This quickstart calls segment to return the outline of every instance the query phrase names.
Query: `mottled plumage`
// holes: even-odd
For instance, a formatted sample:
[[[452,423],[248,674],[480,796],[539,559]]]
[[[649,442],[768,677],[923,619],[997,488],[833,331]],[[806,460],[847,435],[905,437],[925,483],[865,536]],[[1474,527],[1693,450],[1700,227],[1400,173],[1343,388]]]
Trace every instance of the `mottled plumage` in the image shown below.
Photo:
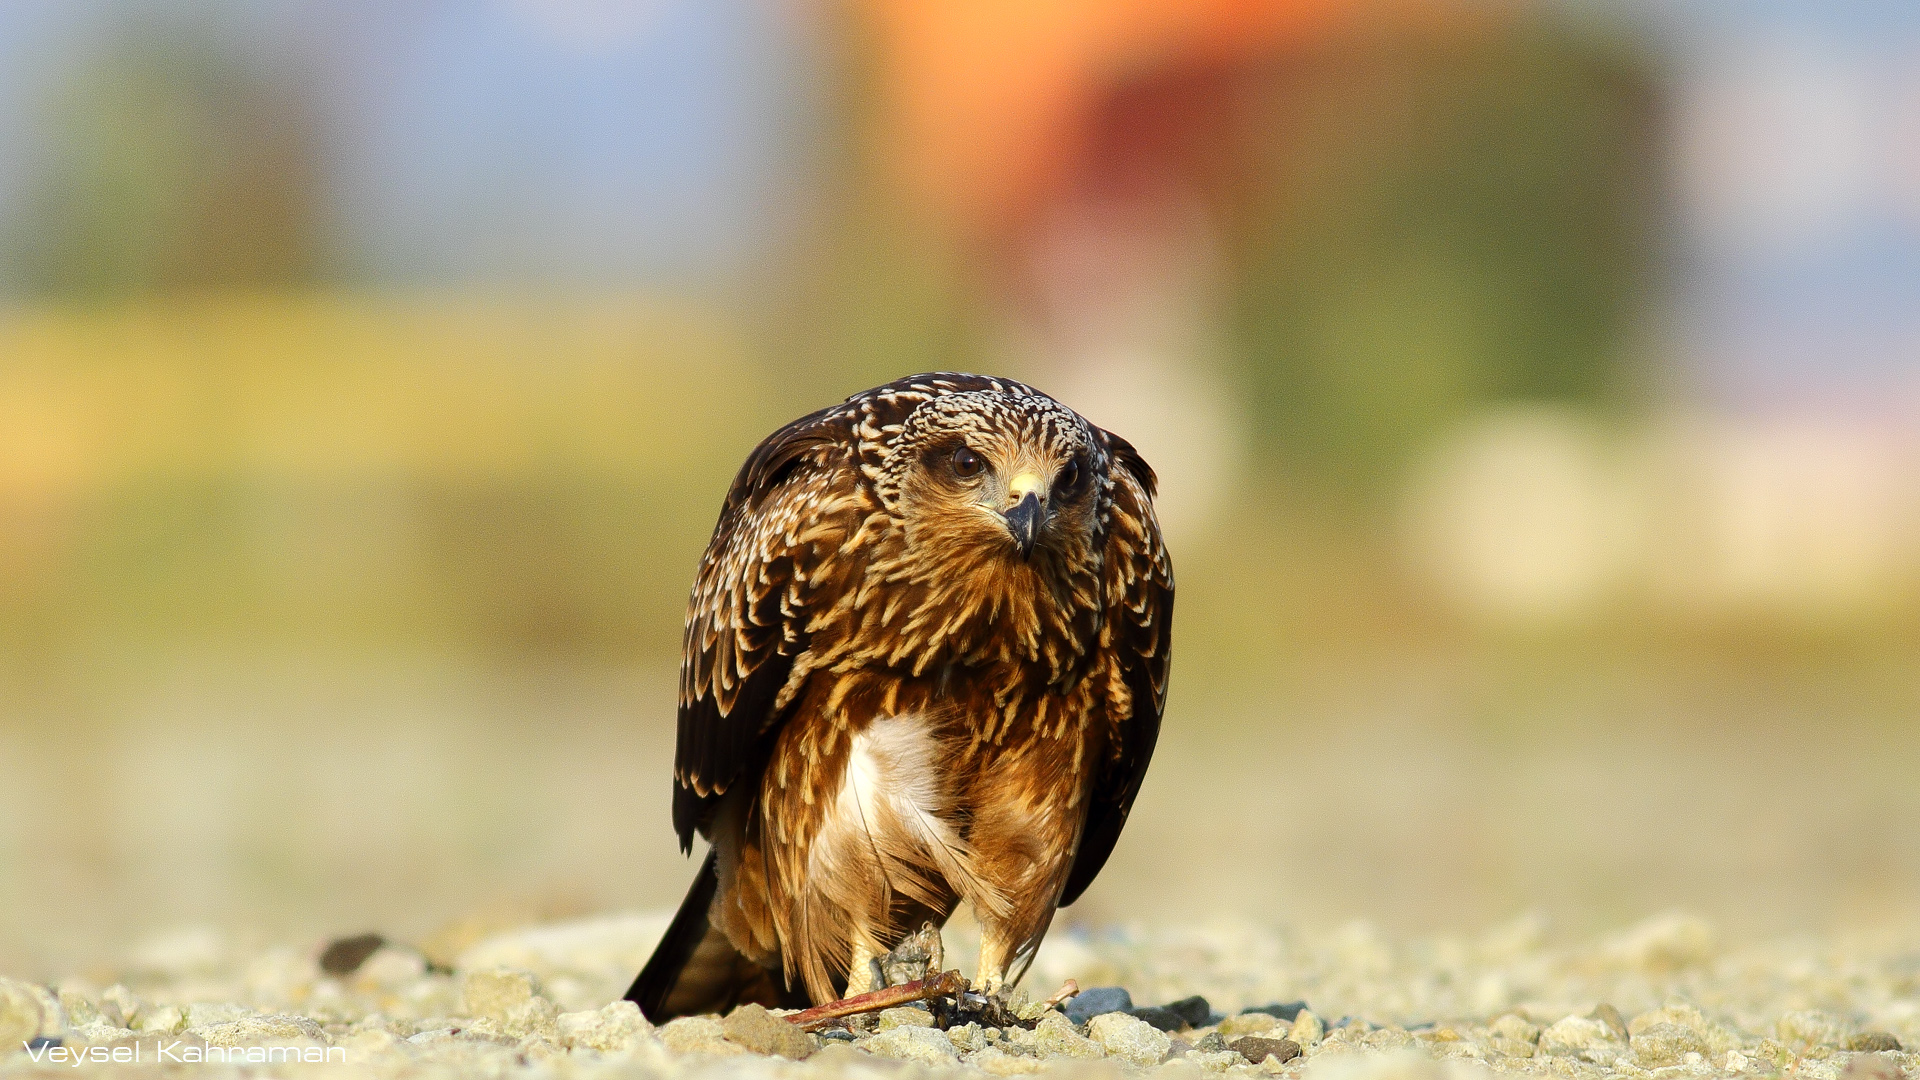
[[[1133,448],[1042,393],[1016,382],[954,373],[903,378],[787,424],[755,448],[730,488],[690,598],[681,678],[673,817],[684,850],[698,831],[713,847],[673,927],[629,993],[654,1020],[742,1003],[822,1002],[866,983],[868,963],[926,920],[942,925],[960,900],[970,902],[983,929],[980,984],[993,989],[1037,948],[1056,907],[1073,902],[1097,874],[1116,842],[1154,749],[1166,690],[1173,577],[1152,509],[1155,476]]]

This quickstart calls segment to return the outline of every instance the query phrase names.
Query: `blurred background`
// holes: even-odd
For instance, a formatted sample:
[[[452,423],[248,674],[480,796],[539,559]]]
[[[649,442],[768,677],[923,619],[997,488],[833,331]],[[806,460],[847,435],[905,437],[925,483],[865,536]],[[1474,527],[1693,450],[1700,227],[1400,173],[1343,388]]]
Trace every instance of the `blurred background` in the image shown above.
[[[105,954],[141,933],[196,923],[274,935],[393,932],[676,904],[690,874],[667,824],[674,678],[684,597],[728,479],[758,438],[785,420],[906,372],[957,367],[1025,378],[1135,442],[1158,470],[1180,588],[1176,673],[1160,753],[1118,853],[1069,924],[1249,917],[1319,927],[1358,917],[1404,931],[1487,926],[1528,910],[1582,932],[1682,906],[1738,934],[1900,925],[1920,903],[1920,9],[1905,3],[1594,0],[488,0],[484,2],[0,0],[0,964],[35,972]]]

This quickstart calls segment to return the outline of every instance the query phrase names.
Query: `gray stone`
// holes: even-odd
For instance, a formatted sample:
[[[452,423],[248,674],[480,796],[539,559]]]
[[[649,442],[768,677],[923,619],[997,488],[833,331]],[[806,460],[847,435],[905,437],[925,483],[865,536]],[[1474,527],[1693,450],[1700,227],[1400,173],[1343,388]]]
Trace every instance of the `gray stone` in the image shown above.
[[[804,1059],[814,1051],[815,1043],[798,1026],[785,1020],[774,1017],[760,1004],[747,1004],[737,1008],[722,1021],[723,1034],[728,1040],[759,1053],[797,1060]]]
[[[1134,1008],[1130,994],[1123,987],[1111,986],[1085,989],[1064,1004],[1062,1010],[1075,1025],[1083,1025],[1095,1016],[1113,1012],[1126,1012]]]
[[[1167,1054],[1171,1041],[1166,1034],[1143,1020],[1125,1013],[1109,1013],[1094,1017],[1088,1024],[1088,1037],[1105,1051],[1108,1056],[1143,1066],[1158,1064]]]
[[[935,1028],[923,1026],[897,1026],[867,1038],[864,1042],[864,1049],[877,1056],[935,1066],[955,1064],[959,1059],[959,1054],[945,1033]]]
[[[1211,1005],[1205,997],[1195,995],[1168,1003],[1162,1008],[1182,1018],[1189,1027],[1203,1027],[1212,1022],[1213,1015]]]
[[[1185,1030],[1192,1025],[1183,1017],[1167,1008],[1155,1006],[1135,1007],[1127,1014],[1148,1024],[1157,1030],[1167,1032],[1176,1032]]]

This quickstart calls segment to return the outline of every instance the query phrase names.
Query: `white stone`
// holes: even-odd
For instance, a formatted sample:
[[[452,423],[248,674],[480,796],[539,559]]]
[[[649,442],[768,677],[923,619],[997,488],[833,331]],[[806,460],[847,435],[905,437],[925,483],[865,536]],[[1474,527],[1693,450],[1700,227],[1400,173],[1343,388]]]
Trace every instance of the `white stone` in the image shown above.
[[[1623,1048],[1615,1036],[1613,1029],[1597,1018],[1578,1015],[1569,1015],[1545,1029],[1538,1038],[1537,1053],[1543,1055],[1557,1055],[1581,1057],[1594,1062],[1610,1062],[1617,1057]]]
[[[205,1041],[209,1046],[243,1046],[275,1041],[306,1039],[325,1046],[329,1041],[324,1030],[311,1018],[289,1015],[268,1015],[251,1017],[190,1029],[191,1033]]]
[[[254,1010],[241,1006],[228,1003],[203,1003],[192,1003],[187,1009],[185,1020],[187,1028],[199,1028],[243,1019],[254,1014]]]
[[[516,1038],[535,1033],[549,1033],[558,1011],[556,1004],[542,996],[534,976],[527,971],[500,968],[470,972],[463,977],[461,990],[462,1010],[468,1016],[493,1020]]]
[[[864,1040],[864,1049],[878,1056],[936,1066],[957,1063],[959,1055],[945,1033],[936,1028],[902,1025],[879,1033]]]
[[[0,1054],[11,1054],[33,1038],[60,1036],[67,1026],[64,1011],[55,995],[45,987],[6,978],[0,978]]]
[[[1171,1038],[1144,1021],[1124,1013],[1110,1013],[1095,1017],[1089,1022],[1088,1037],[1103,1048],[1109,1056],[1138,1065],[1149,1066],[1157,1064],[1164,1059],[1171,1045]]]
[[[633,1002],[622,1000],[613,1002],[598,1010],[579,1011],[561,1014],[556,1020],[555,1027],[560,1045],[573,1049],[585,1049],[603,1052],[617,1052],[629,1050],[640,1044],[652,1029]]]
[[[718,1017],[701,1016],[676,1018],[658,1029],[660,1040],[670,1050],[679,1054],[705,1054],[721,1056],[745,1055],[751,1053],[747,1049],[725,1039],[722,1023]]]

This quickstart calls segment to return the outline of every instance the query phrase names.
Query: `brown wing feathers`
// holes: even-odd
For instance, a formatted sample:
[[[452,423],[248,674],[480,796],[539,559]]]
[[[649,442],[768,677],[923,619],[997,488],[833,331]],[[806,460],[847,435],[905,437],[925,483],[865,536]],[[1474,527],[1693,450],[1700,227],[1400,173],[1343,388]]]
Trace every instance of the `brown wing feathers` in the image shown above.
[[[796,525],[817,509],[820,482],[805,483],[795,475],[812,458],[814,466],[845,432],[829,422],[834,410],[824,410],[787,425],[759,444],[734,480],[698,574],[691,600],[684,647],[678,725],[674,822],[683,850],[690,852],[693,834],[708,824],[721,796],[740,776],[758,773],[779,724],[774,705],[808,639],[793,540]]]
[[[1109,434],[1115,476],[1105,559],[1106,614],[1102,649],[1124,689],[1124,704],[1118,694],[1109,694],[1110,749],[1106,764],[1095,783],[1088,818],[1059,903],[1063,906],[1074,903],[1098,874],[1116,844],[1137,794],[1156,744],[1164,704],[1169,666],[1173,587],[1171,569],[1150,504],[1157,480],[1151,469],[1128,442]]]

